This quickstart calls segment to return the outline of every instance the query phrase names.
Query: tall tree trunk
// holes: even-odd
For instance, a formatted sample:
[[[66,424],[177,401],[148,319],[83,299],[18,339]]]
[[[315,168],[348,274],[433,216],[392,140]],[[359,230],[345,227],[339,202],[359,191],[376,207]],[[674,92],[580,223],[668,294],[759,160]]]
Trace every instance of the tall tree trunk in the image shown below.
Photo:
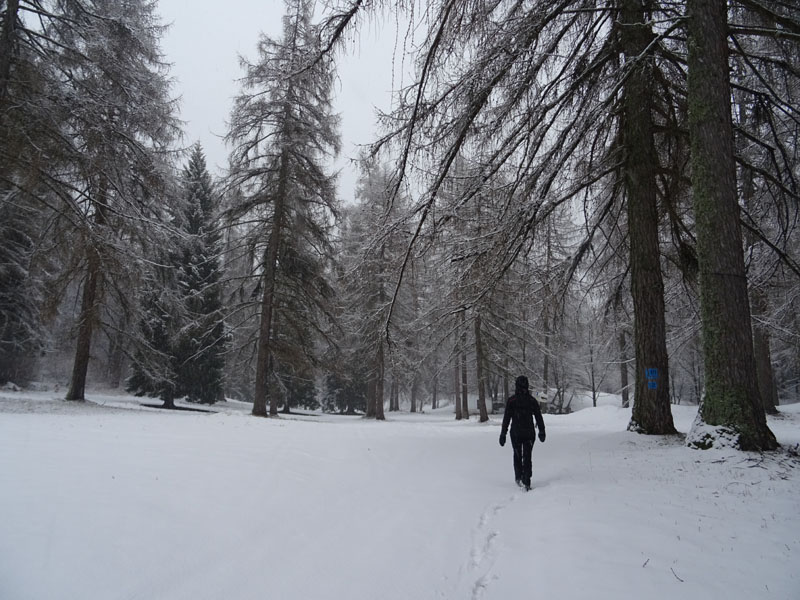
[[[66,395],[66,400],[85,400],[85,388],[90,356],[90,349],[94,326],[97,316],[97,293],[99,280],[101,276],[101,265],[98,250],[91,244],[87,251],[87,260],[86,277],[83,288],[75,356],[74,360],[70,386]]]
[[[594,352],[594,346],[593,342],[589,344],[590,362],[590,380],[592,396],[593,406],[595,409],[597,406],[597,395],[596,374]]]
[[[484,422],[489,420],[486,404],[486,386],[484,368],[484,353],[482,344],[481,327],[481,318],[478,311],[475,316],[474,327],[476,358],[476,370],[478,390],[478,399],[479,421]]]
[[[433,387],[432,392],[431,411],[438,409],[438,372],[433,377],[432,385]]]
[[[753,320],[753,339],[758,387],[764,409],[767,414],[774,415],[778,413],[776,406],[778,402],[777,391],[771,359],[770,336],[768,328],[760,323],[758,317],[766,317],[768,309],[767,297],[763,289],[755,283],[750,289],[750,295]],[[742,171],[741,199],[745,207],[751,207],[754,201],[755,189],[753,174],[749,171]],[[745,236],[747,248],[759,244],[755,234],[748,232]],[[747,117],[747,108],[742,106],[737,106],[743,122]]]
[[[543,324],[544,330],[543,368],[542,373],[544,395],[548,395],[550,371],[550,347],[552,334],[550,330],[551,326],[549,314],[546,307],[545,309],[544,320]]]
[[[410,413],[417,413],[417,399],[419,383],[418,378],[418,374],[415,373],[413,377],[411,386],[410,395]]]
[[[107,369],[107,373],[109,386],[113,389],[119,389],[122,377],[122,370],[124,358],[124,336],[122,332],[115,332],[110,339],[108,364]],[[123,332],[127,327],[127,318],[123,324]]]
[[[723,0],[688,0],[688,96],[692,181],[699,267],[701,318],[705,372],[705,394],[697,417],[706,424],[725,427],[737,434],[739,447],[744,450],[769,450],[777,447],[777,441],[767,426],[758,388],[752,339],[751,318],[742,246],[742,238],[736,189],[727,38],[727,2]],[[713,437],[691,435],[690,441],[701,448],[715,444]]]
[[[654,34],[646,22],[642,3],[638,0],[622,0],[623,47],[627,63],[632,64],[632,70],[624,86],[623,136],[625,157],[625,183],[629,229],[632,297],[634,310],[634,341],[636,362],[634,404],[629,429],[648,434],[677,434],[671,414],[663,282],[660,261],[656,180],[658,161],[654,143],[652,108],[652,88],[654,81],[654,65],[652,56],[645,54]]]
[[[15,41],[17,36],[16,31],[19,7],[19,0],[8,0],[5,12],[3,16],[3,27],[0,33],[0,107],[2,107],[8,91],[8,86],[10,78],[12,59],[14,52]]]
[[[510,397],[510,380],[508,366],[508,361],[507,356],[504,360],[503,386],[503,394],[504,405],[506,400]],[[547,388],[544,389],[547,390]]]
[[[252,414],[258,416],[267,416],[267,405],[269,394],[269,370],[271,350],[272,322],[273,318],[275,287],[277,275],[278,257],[281,239],[281,231],[286,200],[285,196],[288,184],[288,150],[284,149],[282,153],[278,187],[274,200],[273,226],[264,258],[263,291],[261,303],[260,323],[257,350],[257,359],[254,401]],[[272,397],[269,402],[269,415],[278,415],[277,398]]]
[[[461,311],[461,323],[462,327],[461,342],[461,383],[462,405],[462,418],[469,419],[468,393],[467,362],[467,343],[466,320],[465,309]]]
[[[753,339],[759,392],[765,413],[772,415],[778,414],[777,406],[778,402],[777,386],[775,380],[771,358],[770,337],[767,328],[755,321]],[[766,300],[761,289],[752,289],[754,310],[762,314],[766,312]]]
[[[460,353],[458,350],[458,345],[457,342],[454,351],[454,394],[455,416],[456,420],[461,420],[463,417],[462,412],[462,408],[460,400],[460,372],[459,361]]]
[[[626,338],[624,330],[620,330],[618,337],[620,368],[620,383],[622,398],[622,407],[627,408],[630,406],[629,401],[629,390],[628,371],[626,351]]]
[[[376,401],[377,379],[378,379],[377,372],[377,365],[374,373],[369,379],[367,395],[367,403],[365,415],[365,418],[374,418],[376,413]]]
[[[375,397],[375,420],[385,420],[384,407],[384,389],[385,367],[385,362],[383,340],[381,339],[378,347],[377,360],[377,375]]]
[[[771,362],[770,340],[762,328],[756,327],[754,333],[754,353],[756,362],[757,376],[759,392],[765,413],[771,415],[775,415],[779,412],[776,407],[778,401],[777,396],[777,389],[774,379],[774,374]]]
[[[66,400],[85,400],[85,388],[89,362],[91,342],[98,311],[98,301],[97,294],[102,274],[102,265],[100,251],[97,246],[90,231],[87,236],[87,267],[82,296],[76,348],[72,374]],[[106,218],[105,213],[107,205],[108,183],[105,177],[101,177],[97,191],[97,195],[93,202],[94,211],[94,222],[98,232],[106,226]]]

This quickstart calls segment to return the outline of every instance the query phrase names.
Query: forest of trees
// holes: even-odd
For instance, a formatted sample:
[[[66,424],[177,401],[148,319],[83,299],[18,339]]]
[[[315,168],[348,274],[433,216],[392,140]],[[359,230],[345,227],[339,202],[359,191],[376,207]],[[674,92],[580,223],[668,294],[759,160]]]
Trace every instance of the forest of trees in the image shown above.
[[[784,0],[558,0],[465,2],[434,0],[419,16],[417,3],[344,0],[322,12],[311,0],[287,0],[280,36],[261,36],[254,56],[241,58],[242,73],[228,120],[229,169],[218,178],[210,175],[199,143],[185,148],[167,64],[158,45],[164,33],[156,0],[1,0],[0,5],[0,384],[61,381],[67,400],[84,400],[87,382],[158,398],[169,408],[179,399],[208,404],[232,398],[252,403],[254,416],[302,408],[386,418],[386,412],[451,406],[456,418],[486,418],[507,396],[515,375],[527,373],[535,394],[565,412],[575,394],[615,393],[632,406],[631,431],[674,435],[671,403],[701,405],[687,443],[703,449],[731,436],[741,449],[766,450],[777,447],[764,415],[800,397],[800,5]],[[399,20],[425,32],[411,56],[416,74],[381,120],[374,145],[359,159],[360,178],[354,198],[338,198],[333,161],[341,147],[334,93],[336,62],[373,11],[395,11]]]

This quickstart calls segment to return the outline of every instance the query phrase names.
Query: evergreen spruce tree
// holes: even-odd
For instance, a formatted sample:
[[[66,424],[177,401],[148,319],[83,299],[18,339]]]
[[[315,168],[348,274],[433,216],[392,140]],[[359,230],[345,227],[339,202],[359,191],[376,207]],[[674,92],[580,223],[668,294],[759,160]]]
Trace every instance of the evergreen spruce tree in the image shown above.
[[[33,252],[35,248],[39,215],[36,207],[22,201],[21,194],[8,190],[3,193],[0,183],[0,385],[10,382],[23,386],[33,373],[35,354],[41,343],[42,334],[38,306],[41,301],[41,286],[32,272]]]
[[[172,352],[175,361],[176,387],[180,396],[186,395],[190,401],[212,404],[223,397],[225,334],[225,325],[222,312],[221,284],[222,274],[220,259],[222,248],[222,235],[217,225],[218,203],[201,146],[197,143],[193,148],[188,162],[183,172],[184,215],[180,224],[186,238],[184,248],[180,253],[177,276],[180,295],[183,301],[185,323],[177,333]]]
[[[137,337],[138,347],[134,353],[130,375],[126,382],[126,390],[138,396],[158,397],[163,401],[165,408],[174,408],[174,403],[177,393],[176,387],[175,362],[172,350],[172,341],[174,337],[174,315],[171,304],[165,300],[165,291],[171,284],[167,267],[161,267],[150,273],[146,283],[147,289],[140,300],[142,316],[138,325]],[[158,273],[162,277],[152,277]]]

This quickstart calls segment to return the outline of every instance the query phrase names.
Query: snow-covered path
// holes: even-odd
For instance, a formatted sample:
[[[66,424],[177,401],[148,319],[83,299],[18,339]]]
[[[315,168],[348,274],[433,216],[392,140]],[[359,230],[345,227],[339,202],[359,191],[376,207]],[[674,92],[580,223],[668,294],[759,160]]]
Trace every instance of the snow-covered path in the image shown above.
[[[0,594],[4,600],[41,599],[408,599],[608,598],[777,598],[789,600],[800,597],[800,465],[784,456],[761,457],[734,453],[691,451],[672,441],[624,432],[629,412],[608,405],[558,417],[547,416],[548,440],[534,447],[534,491],[525,494],[514,486],[510,448],[498,446],[499,419],[486,424],[455,422],[449,413],[392,416],[385,424],[344,417],[252,418],[242,408],[212,415],[57,405],[58,415],[40,398],[26,404],[8,393],[0,398]],[[770,425],[784,444],[800,442],[800,407],[784,407],[787,417]],[[686,432],[695,409],[675,407],[676,425]],[[27,412],[3,412],[24,405]]]

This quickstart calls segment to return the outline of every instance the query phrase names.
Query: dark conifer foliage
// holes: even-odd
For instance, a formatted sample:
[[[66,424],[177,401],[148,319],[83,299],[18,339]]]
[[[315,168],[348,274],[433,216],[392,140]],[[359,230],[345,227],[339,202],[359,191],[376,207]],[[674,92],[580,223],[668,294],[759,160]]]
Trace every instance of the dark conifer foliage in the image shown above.
[[[10,382],[23,386],[33,374],[37,352],[41,346],[43,336],[39,312],[42,296],[41,284],[35,276],[34,261],[34,252],[37,242],[38,212],[35,206],[27,206],[20,194],[6,190],[5,196],[0,202],[0,385]]]
[[[144,284],[147,288],[142,298],[144,316],[139,324],[142,340],[135,356],[133,372],[126,385],[129,391],[142,395],[157,396],[171,406],[176,398],[186,397],[189,401],[212,404],[224,398],[224,353],[227,345],[222,303],[222,271],[221,267],[222,235],[218,225],[218,197],[207,169],[203,150],[198,143],[193,148],[182,174],[179,209],[174,220],[179,240],[172,251],[157,261]]]
[[[223,398],[224,356],[226,345],[226,334],[222,308],[221,286],[222,272],[220,263],[222,248],[222,233],[218,226],[219,202],[208,172],[202,148],[198,144],[193,147],[189,161],[183,172],[182,184],[184,200],[184,213],[180,225],[185,237],[179,260],[177,277],[180,296],[183,300],[185,325],[177,331],[173,347],[178,395],[186,395],[191,402],[212,403]]]

